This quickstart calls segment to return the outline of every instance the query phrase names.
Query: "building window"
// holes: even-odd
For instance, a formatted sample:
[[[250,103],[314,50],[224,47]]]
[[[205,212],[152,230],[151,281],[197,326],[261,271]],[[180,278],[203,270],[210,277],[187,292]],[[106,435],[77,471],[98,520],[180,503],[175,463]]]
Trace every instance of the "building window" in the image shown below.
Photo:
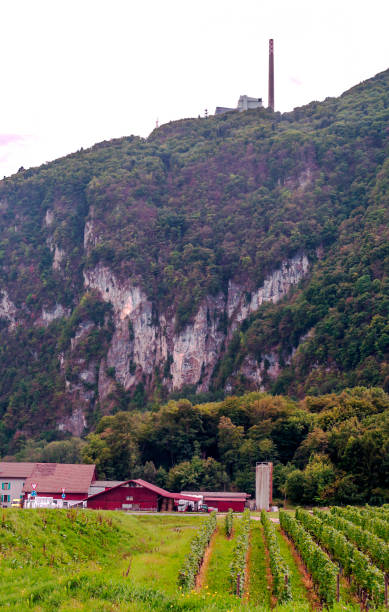
[[[1,501],[4,502],[10,502],[10,495],[6,495],[2,494],[1,497]]]
[[[8,482],[2,482],[2,490],[9,490],[10,488],[10,483]]]

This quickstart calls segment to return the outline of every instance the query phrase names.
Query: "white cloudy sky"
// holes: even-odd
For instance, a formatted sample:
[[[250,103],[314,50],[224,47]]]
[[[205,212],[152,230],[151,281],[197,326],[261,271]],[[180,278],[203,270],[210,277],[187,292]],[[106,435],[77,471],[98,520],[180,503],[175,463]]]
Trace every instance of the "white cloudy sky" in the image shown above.
[[[212,114],[216,105],[235,106],[240,94],[262,97],[267,105],[268,38],[275,38],[276,110],[286,111],[310,101],[338,95],[355,84],[389,67],[389,1],[383,0],[112,0],[0,0],[0,177],[13,173],[21,166],[37,165],[102,140],[133,134],[148,136],[158,117],[160,124],[171,120],[203,114],[206,107]]]

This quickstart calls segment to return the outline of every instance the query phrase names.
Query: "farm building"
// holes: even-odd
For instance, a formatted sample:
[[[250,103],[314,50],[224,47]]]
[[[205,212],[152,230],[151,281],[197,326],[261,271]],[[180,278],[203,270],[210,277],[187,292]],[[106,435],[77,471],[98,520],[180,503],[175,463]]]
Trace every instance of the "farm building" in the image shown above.
[[[1,507],[10,507],[13,499],[22,499],[24,495],[23,490],[26,479],[29,477],[36,465],[36,463],[19,462],[0,462],[0,495]]]
[[[1,507],[9,507],[13,500],[23,500],[24,503],[32,499],[43,501],[48,499],[66,501],[66,505],[70,505],[85,498],[89,494],[92,484],[96,482],[95,477],[95,465],[76,464],[9,462],[0,462]],[[35,491],[36,495],[31,493]]]
[[[88,464],[70,464],[48,463],[36,463],[34,468],[29,476],[26,480],[23,488],[24,500],[30,499],[32,491],[35,490],[38,497],[52,498],[55,500],[61,500],[64,494],[68,505],[84,499],[88,494],[91,484],[95,479],[95,466]]]
[[[243,512],[247,501],[251,496],[243,492],[218,492],[200,491],[196,492],[192,491],[182,491],[181,493],[185,495],[200,497],[205,505],[217,508],[218,512],[227,512],[230,507],[236,512]]]
[[[173,511],[178,504],[178,500],[183,500],[192,501],[197,506],[199,498],[192,496],[169,492],[157,486],[140,479],[124,481],[116,485],[94,494],[83,501],[87,508],[110,510],[141,511]]]

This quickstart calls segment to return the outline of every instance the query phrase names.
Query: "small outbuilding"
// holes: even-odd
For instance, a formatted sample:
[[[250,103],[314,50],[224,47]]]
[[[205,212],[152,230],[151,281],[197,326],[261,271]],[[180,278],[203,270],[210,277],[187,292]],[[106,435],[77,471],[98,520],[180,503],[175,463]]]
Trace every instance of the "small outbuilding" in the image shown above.
[[[182,494],[200,497],[202,499],[202,503],[210,507],[216,508],[220,512],[227,512],[230,508],[235,512],[243,512],[245,508],[247,500],[251,497],[251,495],[243,492],[220,492],[200,491],[196,492],[192,491],[182,491]]]
[[[167,511],[172,511],[178,506],[179,500],[185,500],[193,502],[196,510],[199,502],[198,497],[169,492],[153,484],[147,482],[141,479],[132,479],[121,483],[89,496],[82,504],[88,508],[107,510],[142,511],[150,511],[154,512]]]

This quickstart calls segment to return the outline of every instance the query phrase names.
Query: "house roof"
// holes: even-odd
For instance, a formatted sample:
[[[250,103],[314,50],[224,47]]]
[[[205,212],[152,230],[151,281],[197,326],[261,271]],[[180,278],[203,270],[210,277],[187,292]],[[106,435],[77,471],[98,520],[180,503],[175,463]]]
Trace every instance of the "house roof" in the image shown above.
[[[130,479],[130,480],[122,482],[114,486],[109,489],[99,492],[89,496],[85,499],[97,498],[96,497],[106,494],[110,491],[119,487],[127,485],[130,483],[135,483],[155,493],[160,496],[175,499],[183,499],[191,501],[200,501],[197,497],[187,495],[179,493],[172,493],[144,480],[140,479]]]
[[[95,465],[91,464],[70,464],[48,463],[36,463],[34,468],[25,483],[23,491],[27,493],[32,492],[32,483],[36,483],[36,489],[37,493],[61,493],[63,487],[67,493],[87,493],[91,483],[95,476]]]
[[[27,478],[31,474],[33,470],[37,463],[23,462],[0,462],[0,478]]]

